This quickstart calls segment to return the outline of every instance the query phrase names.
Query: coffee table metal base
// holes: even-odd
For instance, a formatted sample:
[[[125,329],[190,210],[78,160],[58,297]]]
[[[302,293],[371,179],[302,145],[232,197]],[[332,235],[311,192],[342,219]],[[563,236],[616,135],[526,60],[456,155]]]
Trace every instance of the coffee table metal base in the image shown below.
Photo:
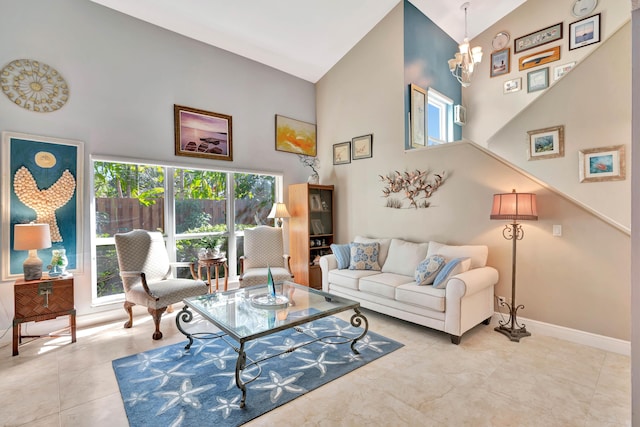
[[[350,343],[351,350],[355,354],[360,354],[355,347],[357,342],[367,334],[368,330],[368,321],[358,308],[354,308],[354,313],[351,317],[350,322],[352,326],[363,329],[361,334],[356,337],[347,337],[340,335],[330,335],[319,337],[314,337],[306,333],[303,328],[294,325],[293,329],[310,337],[310,340],[291,347],[279,353],[275,354],[256,360],[249,358],[244,350],[245,343],[250,340],[240,342],[239,348],[233,343],[228,340],[229,336],[225,332],[214,333],[200,332],[192,334],[184,329],[181,323],[187,324],[193,320],[193,314],[186,304],[176,317],[176,325],[179,331],[186,336],[189,341],[184,349],[189,350],[193,343],[195,338],[202,339],[222,339],[239,355],[236,361],[235,374],[235,378],[236,386],[242,391],[242,398],[240,404],[241,409],[245,407],[247,394],[246,385],[254,381],[259,378],[262,372],[260,363],[280,355],[293,352],[298,349],[319,341],[328,344],[336,345]],[[255,366],[258,372],[247,381],[242,381],[242,372]]]

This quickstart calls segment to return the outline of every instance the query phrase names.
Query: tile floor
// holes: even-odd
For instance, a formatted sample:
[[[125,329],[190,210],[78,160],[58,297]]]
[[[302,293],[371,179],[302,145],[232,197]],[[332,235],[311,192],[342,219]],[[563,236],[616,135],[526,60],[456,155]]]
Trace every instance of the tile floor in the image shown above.
[[[247,424],[251,426],[498,426],[630,426],[630,358],[624,356],[536,334],[515,344],[489,326],[480,325],[464,335],[459,346],[452,345],[445,334],[365,310],[372,330],[406,344],[403,348],[307,394]],[[100,325],[80,326],[76,344],[69,344],[69,338],[51,338],[37,340],[21,347],[19,356],[12,357],[10,346],[0,347],[0,426],[128,426],[127,420],[111,364],[114,359],[185,339],[176,329],[173,317],[163,319],[164,339],[157,343],[151,339],[152,325],[150,316],[137,316],[132,329],[123,329],[124,313],[121,320]]]

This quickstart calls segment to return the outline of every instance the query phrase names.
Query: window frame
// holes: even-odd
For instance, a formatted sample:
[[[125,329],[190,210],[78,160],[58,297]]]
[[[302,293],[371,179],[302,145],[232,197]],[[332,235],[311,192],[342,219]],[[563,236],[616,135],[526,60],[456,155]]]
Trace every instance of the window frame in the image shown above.
[[[438,137],[433,137],[427,131],[428,145],[429,146],[439,145],[453,142],[453,110],[454,104],[452,99],[444,95],[433,88],[429,88],[427,92],[427,111],[429,111],[429,107],[432,106],[436,108],[438,112],[437,122],[438,122],[439,133]],[[427,114],[428,121],[431,120],[431,115]],[[429,121],[426,126],[429,127]]]

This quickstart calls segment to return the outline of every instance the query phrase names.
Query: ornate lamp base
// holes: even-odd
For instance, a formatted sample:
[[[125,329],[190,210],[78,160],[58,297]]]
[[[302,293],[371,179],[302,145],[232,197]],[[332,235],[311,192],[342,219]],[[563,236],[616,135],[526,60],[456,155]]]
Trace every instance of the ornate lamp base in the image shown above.
[[[531,336],[531,333],[528,332],[524,326],[520,328],[506,327],[508,326],[497,326],[494,330],[503,334],[508,337],[512,341],[519,342],[520,338],[525,337]]]

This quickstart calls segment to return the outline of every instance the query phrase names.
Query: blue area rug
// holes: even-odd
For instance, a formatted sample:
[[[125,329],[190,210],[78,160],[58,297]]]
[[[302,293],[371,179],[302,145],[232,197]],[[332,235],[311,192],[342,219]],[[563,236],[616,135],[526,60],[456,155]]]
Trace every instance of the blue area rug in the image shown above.
[[[349,344],[334,344],[318,341],[288,353],[260,362],[261,376],[247,385],[246,407],[240,409],[241,391],[235,384],[235,368],[238,353],[223,339],[205,340],[196,339],[189,351],[184,349],[187,341],[118,359],[112,362],[129,422],[131,426],[182,426],[217,425],[234,426],[241,425],[269,411],[403,346],[403,344],[369,331],[356,345],[359,355],[353,353]],[[256,360],[280,353],[300,343],[312,341],[314,337],[332,335],[355,338],[363,331],[336,317],[328,317],[299,326],[300,332],[292,329],[246,343],[245,350],[248,359]],[[259,369],[253,365],[242,374],[245,381],[255,376]],[[239,345],[228,337],[224,338],[235,346]],[[333,342],[341,340],[332,337]]]

